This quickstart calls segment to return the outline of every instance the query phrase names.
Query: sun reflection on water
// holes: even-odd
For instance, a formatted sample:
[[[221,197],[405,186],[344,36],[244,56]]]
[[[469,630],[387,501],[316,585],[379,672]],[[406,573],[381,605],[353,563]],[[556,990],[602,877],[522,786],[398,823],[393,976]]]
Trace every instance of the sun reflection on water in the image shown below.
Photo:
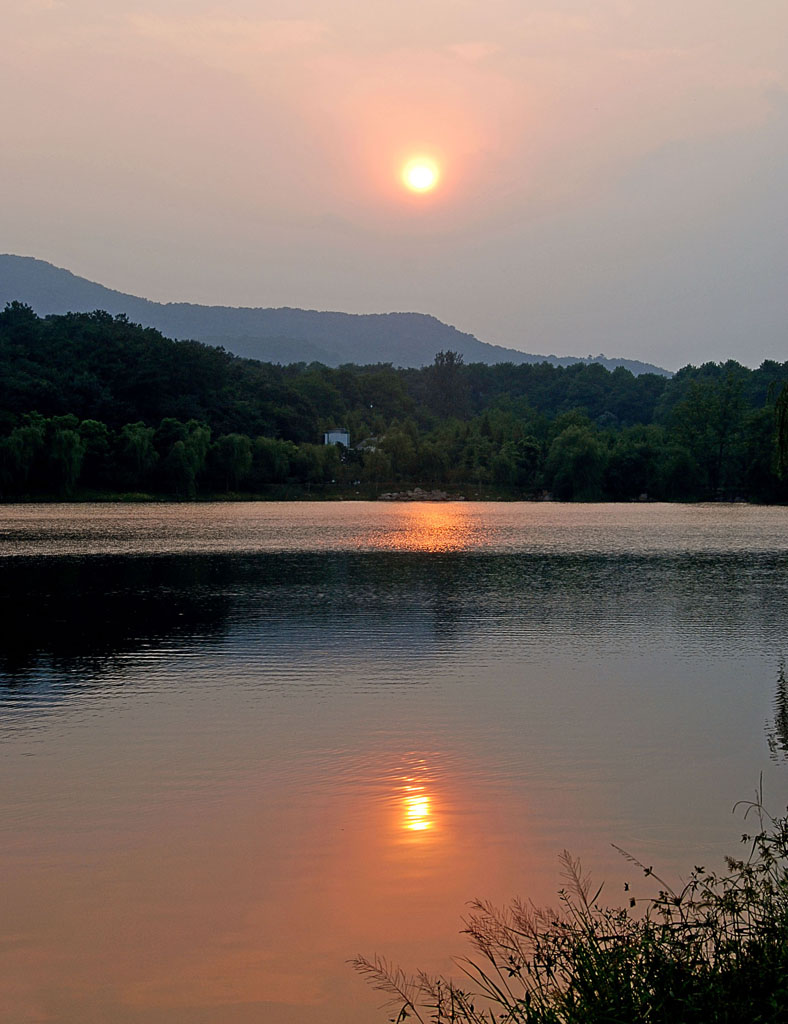
[[[421,759],[413,762],[401,779],[399,804],[401,827],[405,832],[415,838],[422,834],[434,831],[436,827],[434,808],[434,798],[431,790],[427,762]]]
[[[466,550],[478,544],[480,529],[479,524],[466,505],[458,502],[404,502],[396,508],[398,521],[379,535],[376,546],[391,550],[421,552],[434,552]]]
[[[404,800],[405,810],[404,827],[412,831],[423,831],[433,828],[431,817],[430,798],[422,792],[422,787],[416,786],[407,786]]]

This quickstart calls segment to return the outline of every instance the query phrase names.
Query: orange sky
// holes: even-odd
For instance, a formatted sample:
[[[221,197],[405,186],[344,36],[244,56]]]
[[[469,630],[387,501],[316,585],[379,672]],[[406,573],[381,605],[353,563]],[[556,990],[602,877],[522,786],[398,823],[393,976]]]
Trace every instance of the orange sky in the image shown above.
[[[624,354],[666,364],[733,355],[751,363],[782,352],[785,300],[775,267],[785,261],[788,7],[779,0],[539,1],[403,0],[396,4],[303,0],[286,5],[234,0],[219,5],[184,0],[8,0],[0,125],[8,145],[0,168],[2,249],[45,259],[102,283],[155,299],[372,311],[428,311],[488,341],[540,352]],[[401,166],[414,154],[432,156],[441,167],[441,183],[428,197],[408,195],[401,185]]]

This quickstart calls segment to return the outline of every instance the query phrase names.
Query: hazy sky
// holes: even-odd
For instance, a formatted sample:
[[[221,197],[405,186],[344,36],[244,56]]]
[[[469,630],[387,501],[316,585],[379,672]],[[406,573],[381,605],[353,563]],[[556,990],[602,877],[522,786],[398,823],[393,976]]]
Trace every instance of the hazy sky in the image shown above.
[[[369,311],[426,311],[487,341],[543,353],[628,355],[671,367],[734,356],[749,365],[788,355],[788,5],[785,0],[472,0],[221,0],[5,0],[0,75],[0,250],[38,257],[115,288],[160,300]],[[429,154],[441,167],[440,185],[427,195],[410,194],[401,186],[400,167],[414,154]]]

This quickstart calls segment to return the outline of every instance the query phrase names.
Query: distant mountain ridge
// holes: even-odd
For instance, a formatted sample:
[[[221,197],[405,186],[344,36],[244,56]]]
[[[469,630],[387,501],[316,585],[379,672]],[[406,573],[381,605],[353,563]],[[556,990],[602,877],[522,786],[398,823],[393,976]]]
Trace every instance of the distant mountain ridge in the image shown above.
[[[36,258],[0,254],[0,308],[14,299],[31,306],[39,316],[102,309],[114,315],[125,313],[132,321],[158,329],[167,337],[181,340],[192,339],[224,347],[235,354],[268,362],[286,363],[318,361],[330,366],[384,362],[405,367],[419,367],[431,363],[437,351],[453,350],[462,354],[466,362],[501,363],[548,363],[565,366],[581,362],[596,362],[611,370],[621,366],[636,375],[647,373],[672,376],[666,369],[639,361],[620,358],[537,355],[482,342],[471,334],[464,333],[428,314],[408,313],[355,314],[287,308],[209,306],[187,303],[159,303],[113,290]]]

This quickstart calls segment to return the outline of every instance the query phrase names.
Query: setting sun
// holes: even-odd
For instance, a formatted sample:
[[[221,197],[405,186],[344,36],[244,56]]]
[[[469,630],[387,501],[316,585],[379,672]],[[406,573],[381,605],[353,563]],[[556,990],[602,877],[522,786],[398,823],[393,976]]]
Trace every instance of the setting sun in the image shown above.
[[[406,164],[402,173],[404,184],[411,190],[417,192],[425,192],[435,188],[439,178],[439,169],[433,161],[427,158],[420,157],[413,159]]]

